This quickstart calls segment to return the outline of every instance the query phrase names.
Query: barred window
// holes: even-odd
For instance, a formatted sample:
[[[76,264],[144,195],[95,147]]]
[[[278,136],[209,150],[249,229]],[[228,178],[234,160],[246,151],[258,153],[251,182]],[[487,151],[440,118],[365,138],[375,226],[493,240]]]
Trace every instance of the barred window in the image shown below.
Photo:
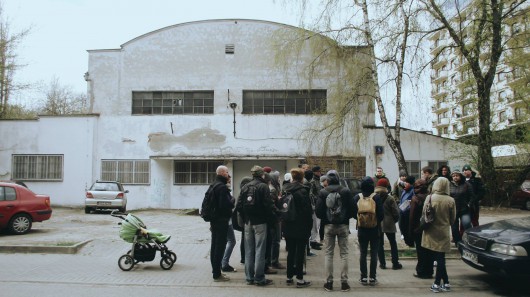
[[[327,109],[327,90],[289,90],[267,91],[243,90],[243,114],[325,114]]]
[[[19,180],[44,181],[63,181],[63,155],[12,155],[12,169],[13,167],[12,179]]]
[[[353,177],[353,160],[337,160],[337,173],[338,171],[340,177],[345,178],[349,178]]]
[[[221,160],[195,161],[182,161],[174,160],[174,184],[210,184],[215,180],[217,167],[225,163]]]
[[[101,167],[101,181],[118,181],[124,184],[150,184],[150,160],[102,160]]]
[[[214,91],[183,91],[179,92],[171,91],[148,91],[132,91],[132,114],[156,115],[169,114],[213,114],[214,110],[213,106],[214,98]]]
[[[421,162],[419,161],[408,161],[410,162],[406,162],[407,170],[407,171],[410,176],[414,176],[417,179],[421,178],[421,171],[420,173],[421,167]]]

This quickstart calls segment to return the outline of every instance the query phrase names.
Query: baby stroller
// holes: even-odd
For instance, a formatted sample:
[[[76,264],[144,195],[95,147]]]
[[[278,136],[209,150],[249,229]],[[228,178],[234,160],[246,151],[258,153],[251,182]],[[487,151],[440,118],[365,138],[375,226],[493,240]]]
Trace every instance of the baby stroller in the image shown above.
[[[169,240],[171,236],[161,234],[161,233],[155,230],[147,230],[145,224],[136,216],[129,213],[125,218],[123,213],[118,213],[117,210],[111,212],[111,215],[123,219],[120,223],[121,227],[119,232],[120,236],[123,240],[132,244],[132,249],[118,259],[118,266],[124,271],[130,271],[138,262],[146,262],[153,261],[156,255],[156,251],[160,251],[161,256],[160,265],[164,270],[168,270],[172,268],[177,259],[176,254],[170,250],[168,248],[165,244]]]

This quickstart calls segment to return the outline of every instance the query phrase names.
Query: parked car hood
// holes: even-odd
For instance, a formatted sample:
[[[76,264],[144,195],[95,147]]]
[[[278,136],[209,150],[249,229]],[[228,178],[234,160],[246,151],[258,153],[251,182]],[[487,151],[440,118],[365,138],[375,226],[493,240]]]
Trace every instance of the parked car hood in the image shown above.
[[[466,231],[468,234],[477,236],[483,238],[492,239],[496,242],[510,244],[518,244],[529,241],[530,237],[530,216],[526,217],[516,218],[498,221],[486,224],[470,229]]]

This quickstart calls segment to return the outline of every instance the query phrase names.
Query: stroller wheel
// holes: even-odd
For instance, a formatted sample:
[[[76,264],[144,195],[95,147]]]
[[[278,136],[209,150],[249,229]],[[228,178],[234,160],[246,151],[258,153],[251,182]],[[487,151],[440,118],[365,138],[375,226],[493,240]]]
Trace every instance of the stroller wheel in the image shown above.
[[[173,267],[174,263],[173,259],[169,257],[162,257],[162,259],[160,261],[160,267],[161,265],[162,269],[167,270],[171,269]]]
[[[119,259],[118,264],[121,270],[125,271],[129,271],[130,270],[134,267],[135,263],[134,259],[129,255],[122,255]]]
[[[177,256],[174,252],[170,251],[167,252],[167,253],[169,257],[173,260],[174,264],[177,260]]]

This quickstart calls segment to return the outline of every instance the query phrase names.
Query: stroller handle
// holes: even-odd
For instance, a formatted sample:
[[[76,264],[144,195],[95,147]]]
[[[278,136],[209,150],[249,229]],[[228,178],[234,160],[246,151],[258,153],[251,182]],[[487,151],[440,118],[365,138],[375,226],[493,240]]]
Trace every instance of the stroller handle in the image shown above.
[[[119,218],[123,220],[125,220],[125,217],[122,216],[123,213],[120,213],[118,209],[113,210],[110,214],[111,216]]]

